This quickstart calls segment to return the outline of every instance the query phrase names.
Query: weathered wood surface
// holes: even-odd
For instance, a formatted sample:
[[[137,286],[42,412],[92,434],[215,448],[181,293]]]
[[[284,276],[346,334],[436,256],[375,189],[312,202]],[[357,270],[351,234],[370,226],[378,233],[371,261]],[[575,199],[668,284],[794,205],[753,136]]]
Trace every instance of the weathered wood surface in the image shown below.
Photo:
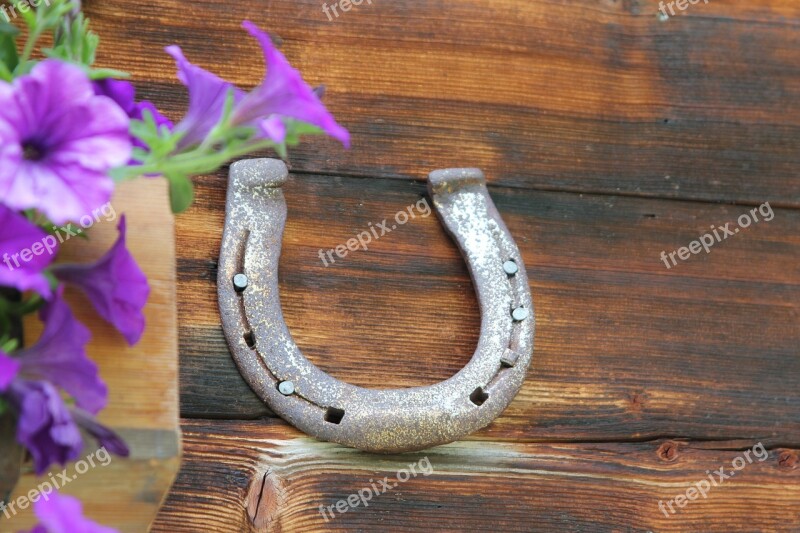
[[[162,48],[176,41],[192,60],[247,88],[263,74],[258,48],[238,27],[244,17],[272,30],[284,40],[284,52],[312,83],[326,83],[328,106],[353,134],[353,150],[344,153],[331,141],[314,140],[292,153],[292,178],[286,189],[290,212],[281,263],[281,291],[287,321],[303,351],[323,369],[352,383],[373,387],[424,385],[449,377],[468,360],[475,346],[479,318],[466,269],[434,217],[419,218],[326,269],[316,255],[417,201],[425,189],[418,181],[434,168],[469,165],[483,168],[493,186],[489,189],[523,252],[537,309],[536,353],[528,382],[504,416],[468,441],[429,452],[437,472],[326,523],[316,511],[417,458],[384,459],[310,441],[273,417],[242,382],[227,353],[216,309],[214,279],[224,208],[225,172],[198,179],[197,205],[178,220],[181,392],[188,455],[177,485],[155,525],[154,531],[500,530],[529,531],[800,531],[797,453],[800,443],[799,213],[800,95],[800,4],[791,0],[715,1],[690,5],[683,15],[661,22],[655,1],[373,0],[328,23],[320,0],[249,2],[155,0],[144,7],[131,2],[86,4],[106,44],[99,61],[133,71],[142,93],[178,117],[187,99]],[[658,500],[673,497],[759,441],[772,450],[769,461],[748,466],[742,474],[669,519],[659,512]],[[658,258],[768,200],[776,214],[668,270]],[[260,499],[264,511],[250,524],[266,471],[277,484]],[[666,443],[671,439],[687,440],[677,448]]]
[[[151,292],[145,311],[147,328],[140,342],[131,348],[114,328],[100,319],[84,295],[70,288],[65,293],[77,318],[90,327],[92,339],[87,348],[90,357],[98,364],[101,376],[109,388],[109,405],[99,416],[102,422],[121,434],[132,451],[129,459],[96,454],[96,445],[90,441],[79,460],[94,466],[84,473],[73,464],[68,465],[63,474],[72,478],[67,486],[59,475],[62,469],[54,465],[45,476],[35,477],[30,463],[11,499],[22,497],[52,477],[64,485],[63,492],[78,496],[83,501],[86,513],[94,520],[130,533],[145,531],[153,520],[179,469],[181,452],[178,397],[177,326],[174,221],[169,209],[167,189],[164,181],[143,179],[119,185],[112,202],[114,217],[102,215],[92,228],[89,239],[71,239],[62,246],[58,260],[66,262],[89,262],[100,258],[117,239],[119,219],[125,213],[127,226],[126,245],[148,277]],[[29,508],[8,518],[0,515],[0,533],[27,530],[36,522]],[[33,344],[39,335],[42,324],[31,315],[24,325],[26,344]]]
[[[158,530],[174,532],[219,531],[251,531],[251,522],[259,525],[258,531],[573,531],[797,531],[800,519],[800,477],[792,467],[797,461],[797,450],[779,448],[753,454],[750,441],[686,442],[659,440],[635,443],[498,443],[470,439],[418,453],[388,456],[372,455],[316,441],[275,419],[268,421],[185,421],[184,432],[187,454],[182,473],[157,523]],[[722,469],[729,478],[709,483],[704,497],[696,491],[679,508],[673,499],[710,477],[705,471]],[[336,511],[336,503],[362,491],[367,507],[361,502],[343,513]]]

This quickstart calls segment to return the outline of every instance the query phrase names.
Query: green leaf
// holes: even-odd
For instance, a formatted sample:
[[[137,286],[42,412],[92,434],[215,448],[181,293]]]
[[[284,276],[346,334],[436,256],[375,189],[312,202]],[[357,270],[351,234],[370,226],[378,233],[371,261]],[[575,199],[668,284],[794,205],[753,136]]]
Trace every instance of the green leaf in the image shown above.
[[[286,131],[286,137],[284,142],[288,146],[295,146],[299,144],[301,135],[316,135],[324,133],[322,129],[314,125],[296,120],[292,119],[285,119]]]
[[[120,79],[127,79],[131,77],[129,73],[115,69],[105,68],[99,69],[91,69],[89,72],[89,78],[92,80],[101,80],[109,78]]]
[[[66,4],[52,13],[48,11],[43,17],[41,24],[50,27],[51,23],[56,29],[53,48],[43,49],[44,55],[51,58],[59,59],[88,67],[92,66],[95,60],[96,50],[99,43],[99,37],[89,29],[89,20],[80,12],[72,12],[68,9],[63,14],[53,20],[54,15],[60,13],[71,4]]]
[[[30,29],[35,29],[37,25],[37,14],[36,10],[32,10],[29,5],[25,5],[26,9],[23,11],[22,9],[18,9],[19,14],[26,24]]]
[[[7,354],[12,352],[17,349],[19,345],[19,341],[16,339],[9,339],[4,342],[0,344],[0,349]]]
[[[133,147],[131,159],[139,162],[143,162],[148,158],[149,152],[143,148],[137,147]]]
[[[171,174],[165,176],[169,183],[170,201],[173,214],[181,213],[190,207],[194,199],[194,190],[192,182],[187,176],[180,174]]]
[[[0,22],[0,62],[2,65],[0,74],[5,80],[10,82],[11,74],[17,66],[19,60],[16,45],[16,38],[19,31],[14,27],[4,22]],[[10,26],[14,31],[9,30],[4,26]]]
[[[281,159],[286,160],[288,157],[288,150],[285,142],[281,144],[275,144],[274,149]]]
[[[18,28],[12,24],[8,22],[0,20],[0,34],[8,34],[13,36],[17,36],[20,33]]]
[[[2,62],[0,62],[0,80],[4,81],[9,82],[13,80],[13,72],[9,71],[5,64]]]

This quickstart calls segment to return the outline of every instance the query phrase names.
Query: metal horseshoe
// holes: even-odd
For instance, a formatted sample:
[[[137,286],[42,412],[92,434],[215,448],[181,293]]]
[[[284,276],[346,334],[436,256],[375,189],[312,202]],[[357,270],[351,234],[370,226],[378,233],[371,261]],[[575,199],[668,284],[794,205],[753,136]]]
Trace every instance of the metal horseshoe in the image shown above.
[[[231,166],[226,209],[226,219],[218,270],[218,293],[222,324],[233,358],[246,382],[271,409],[291,424],[314,437],[371,452],[404,452],[451,442],[488,425],[503,412],[522,386],[532,357],[534,336],[534,311],[526,273],[519,250],[488,194],[483,174],[477,169],[449,169],[432,172],[428,179],[429,192],[439,218],[460,249],[471,274],[481,313],[481,330],[477,348],[469,363],[451,378],[430,386],[400,389],[375,390],[358,387],[335,379],[310,362],[301,352],[284,322],[279,296],[278,267],[287,209],[281,188],[289,174],[283,162],[272,158],[239,161]]]

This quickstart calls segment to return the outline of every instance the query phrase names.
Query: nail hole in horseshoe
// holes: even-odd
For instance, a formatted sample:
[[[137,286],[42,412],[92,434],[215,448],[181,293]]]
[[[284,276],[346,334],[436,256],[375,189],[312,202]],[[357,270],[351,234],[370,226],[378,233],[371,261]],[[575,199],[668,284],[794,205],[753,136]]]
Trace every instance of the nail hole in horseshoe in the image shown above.
[[[482,387],[477,387],[470,395],[471,402],[477,406],[481,406],[488,399],[489,395],[484,391]]]
[[[333,407],[328,407],[325,414],[324,421],[335,424],[339,424],[342,420],[345,414],[344,410]]]
[[[254,348],[256,343],[252,331],[246,331],[248,332],[244,333],[243,337],[246,343],[249,348]]]

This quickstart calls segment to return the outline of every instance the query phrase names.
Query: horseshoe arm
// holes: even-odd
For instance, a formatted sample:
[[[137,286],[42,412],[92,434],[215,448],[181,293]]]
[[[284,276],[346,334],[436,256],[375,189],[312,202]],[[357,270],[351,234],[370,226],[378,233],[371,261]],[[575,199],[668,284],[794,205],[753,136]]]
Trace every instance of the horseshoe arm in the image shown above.
[[[533,306],[525,269],[518,249],[489,196],[482,173],[476,169],[451,169],[432,172],[428,183],[435,211],[462,253],[471,274],[481,312],[481,330],[477,348],[469,363],[451,378],[430,386],[400,389],[375,390],[358,387],[333,378],[310,362],[300,351],[289,332],[282,313],[278,287],[278,265],[287,211],[281,188],[289,172],[279,159],[242,160],[231,166],[226,218],[218,272],[218,295],[224,332],[237,367],[254,392],[285,420],[314,437],[369,451],[396,452],[415,450],[454,441],[487,425],[503,412],[521,387],[532,357],[534,334]]]

